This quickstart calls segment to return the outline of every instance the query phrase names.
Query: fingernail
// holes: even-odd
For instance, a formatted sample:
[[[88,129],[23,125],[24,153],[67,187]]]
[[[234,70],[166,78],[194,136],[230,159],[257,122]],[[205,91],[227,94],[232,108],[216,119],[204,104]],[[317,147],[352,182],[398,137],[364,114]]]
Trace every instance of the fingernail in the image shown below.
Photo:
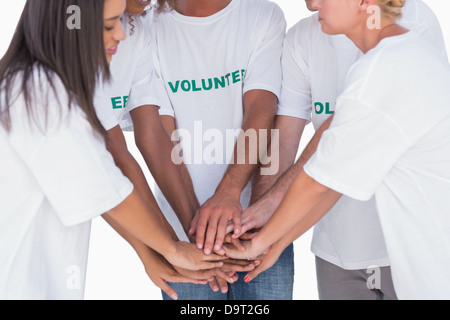
[[[251,281],[250,277],[246,276],[244,279],[245,282],[247,283]]]
[[[209,255],[211,252],[212,251],[208,248],[206,248],[204,252],[205,252],[206,255]]]
[[[202,249],[202,244],[201,243],[197,243],[197,245],[198,249]]]
[[[178,298],[177,294],[172,294],[171,297],[173,300],[177,300]]]
[[[217,244],[215,247],[215,250],[218,251],[221,249],[221,246]]]

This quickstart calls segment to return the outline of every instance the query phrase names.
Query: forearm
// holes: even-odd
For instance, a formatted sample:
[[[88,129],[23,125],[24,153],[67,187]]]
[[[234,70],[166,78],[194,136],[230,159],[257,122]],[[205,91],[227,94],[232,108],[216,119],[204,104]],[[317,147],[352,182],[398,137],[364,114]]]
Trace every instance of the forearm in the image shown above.
[[[145,266],[147,261],[153,259],[157,259],[158,253],[149,247],[140,240],[134,236],[120,225],[106,213],[103,216],[104,220],[125,240],[129,243],[139,257]]]
[[[260,165],[260,161],[267,151],[271,141],[271,131],[274,127],[274,120],[278,101],[276,96],[272,93],[262,90],[253,90],[246,93],[244,97],[244,107],[245,111],[242,126],[242,131],[237,140],[234,150],[233,159],[216,191],[220,192],[227,190],[239,195],[245,187]]]
[[[154,142],[147,142],[146,147],[140,147],[141,152],[150,171],[158,186],[179,219],[185,230],[186,231],[193,217],[193,208],[187,194],[179,167],[172,162],[170,155],[171,149],[168,141],[162,142],[152,141]]]
[[[286,194],[290,186],[294,180],[299,174],[303,169],[303,167],[309,160],[316,151],[320,140],[324,131],[328,129],[332,121],[332,117],[330,117],[315,133],[306,147],[301,154],[298,160],[287,170],[284,173],[277,181],[274,185],[263,197],[263,201],[270,201],[273,205],[277,207]]]
[[[163,194],[179,219],[185,231],[187,231],[194,214],[193,206],[186,190],[179,166],[175,164],[171,156],[172,154],[173,145],[168,135],[161,122],[156,108],[141,107],[132,111],[133,122],[135,125],[135,133],[136,143],[152,175]]]
[[[108,131],[109,137],[110,138],[107,144],[107,148],[113,156],[116,165],[122,172],[133,184],[134,188],[146,205],[151,211],[154,214],[160,219],[173,239],[177,240],[177,236],[173,229],[167,221],[161,211],[160,211],[152,191],[149,186],[145,176],[137,161],[135,159],[129,152],[127,148],[125,139],[120,128],[116,127]]]
[[[278,159],[278,169],[273,174],[267,175],[262,175],[259,170],[255,174],[253,181],[251,204],[255,203],[258,200],[273,187],[273,186],[284,173],[294,165],[298,151],[299,145],[307,120],[286,116],[277,116],[275,120],[275,129],[279,133],[277,141],[272,140],[269,149],[270,154],[269,159]],[[262,167],[267,166],[270,164],[262,165]],[[274,160],[270,162],[275,162]]]
[[[200,205],[200,204],[194,190],[193,183],[188,170],[185,164],[182,162],[179,166],[180,171],[183,182],[184,185],[191,205],[191,212],[195,212],[199,209]]]
[[[252,241],[254,247],[258,254],[262,253],[264,250],[281,239],[287,245],[305,232],[324,216],[334,205],[342,195],[316,182],[305,173],[302,170],[287,191],[285,198],[281,201],[280,205],[270,220],[257,236]]]
[[[333,199],[330,201],[323,201],[318,204],[308,215],[290,231],[277,241],[276,243],[281,253],[285,249],[292,243],[304,234],[314,226],[321,218],[325,214],[331,209],[335,202]],[[336,198],[340,198],[340,194],[335,194]]]
[[[150,214],[149,209],[144,203],[137,192],[133,191],[131,195],[120,204],[104,215],[105,219],[114,225],[121,233],[125,235],[127,240],[130,241],[135,249],[142,250],[143,246],[136,241],[139,241],[165,257],[176,255],[176,242],[167,232],[165,227],[158,215]]]

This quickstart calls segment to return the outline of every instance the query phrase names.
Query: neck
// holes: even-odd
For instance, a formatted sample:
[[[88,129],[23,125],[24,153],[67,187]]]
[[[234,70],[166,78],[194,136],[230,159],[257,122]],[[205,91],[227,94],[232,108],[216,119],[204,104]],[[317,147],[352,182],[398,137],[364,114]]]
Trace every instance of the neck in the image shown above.
[[[386,19],[381,22],[380,28],[375,28],[371,29],[367,27],[366,23],[362,24],[360,28],[353,30],[349,33],[345,35],[353,41],[358,48],[364,53],[366,53],[377,46],[382,39],[403,34],[409,31],[398,24],[397,25],[395,21]]]
[[[205,17],[210,16],[224,9],[233,0],[177,0],[176,4],[174,9],[178,12],[183,15],[197,17]]]

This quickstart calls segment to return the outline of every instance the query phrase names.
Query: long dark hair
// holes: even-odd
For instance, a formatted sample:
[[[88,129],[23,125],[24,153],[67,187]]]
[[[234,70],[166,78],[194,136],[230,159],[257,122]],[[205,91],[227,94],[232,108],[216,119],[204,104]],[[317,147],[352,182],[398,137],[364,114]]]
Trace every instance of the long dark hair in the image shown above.
[[[96,86],[99,79],[107,80],[110,76],[103,40],[103,25],[104,0],[27,0],[22,14],[9,48],[4,56],[0,61],[0,90],[4,92],[0,106],[0,123],[7,131],[11,131],[10,105],[11,107],[13,85],[19,81],[21,93],[24,97],[28,114],[33,117],[32,89],[36,86],[33,80],[33,73],[36,67],[39,71],[39,81],[47,81],[55,91],[54,74],[58,76],[65,87],[69,98],[69,109],[75,102],[85,113],[88,120],[94,129],[106,137],[106,132],[99,120],[94,109],[94,95]],[[72,5],[78,6],[81,18],[81,28],[68,28],[67,21],[71,15],[66,11]]]

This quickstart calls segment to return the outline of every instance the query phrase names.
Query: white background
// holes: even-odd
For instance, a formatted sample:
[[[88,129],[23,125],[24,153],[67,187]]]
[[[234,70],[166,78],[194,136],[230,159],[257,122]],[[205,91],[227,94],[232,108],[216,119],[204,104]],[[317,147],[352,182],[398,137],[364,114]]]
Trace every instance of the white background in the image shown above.
[[[93,220],[90,252],[85,296],[86,300],[97,299],[150,299],[157,300],[161,299],[160,291],[148,278],[137,256],[128,244],[109,227],[100,217]],[[314,257],[310,251],[311,230],[295,242],[295,259],[296,267],[295,274],[294,299],[298,300],[305,299],[317,299],[317,294],[314,261]],[[0,7],[0,57],[6,51],[26,0],[15,0],[11,1],[1,0]],[[447,47],[450,48],[450,0],[424,0],[436,14],[441,24]],[[293,26],[297,21],[310,15],[305,6],[303,0],[275,0],[284,11],[289,27]],[[130,149],[144,168],[146,168],[145,164],[136,149],[131,135],[126,135]],[[301,142],[300,151],[306,145],[313,133],[312,128],[308,127]],[[148,174],[149,183],[153,184],[153,178]]]

